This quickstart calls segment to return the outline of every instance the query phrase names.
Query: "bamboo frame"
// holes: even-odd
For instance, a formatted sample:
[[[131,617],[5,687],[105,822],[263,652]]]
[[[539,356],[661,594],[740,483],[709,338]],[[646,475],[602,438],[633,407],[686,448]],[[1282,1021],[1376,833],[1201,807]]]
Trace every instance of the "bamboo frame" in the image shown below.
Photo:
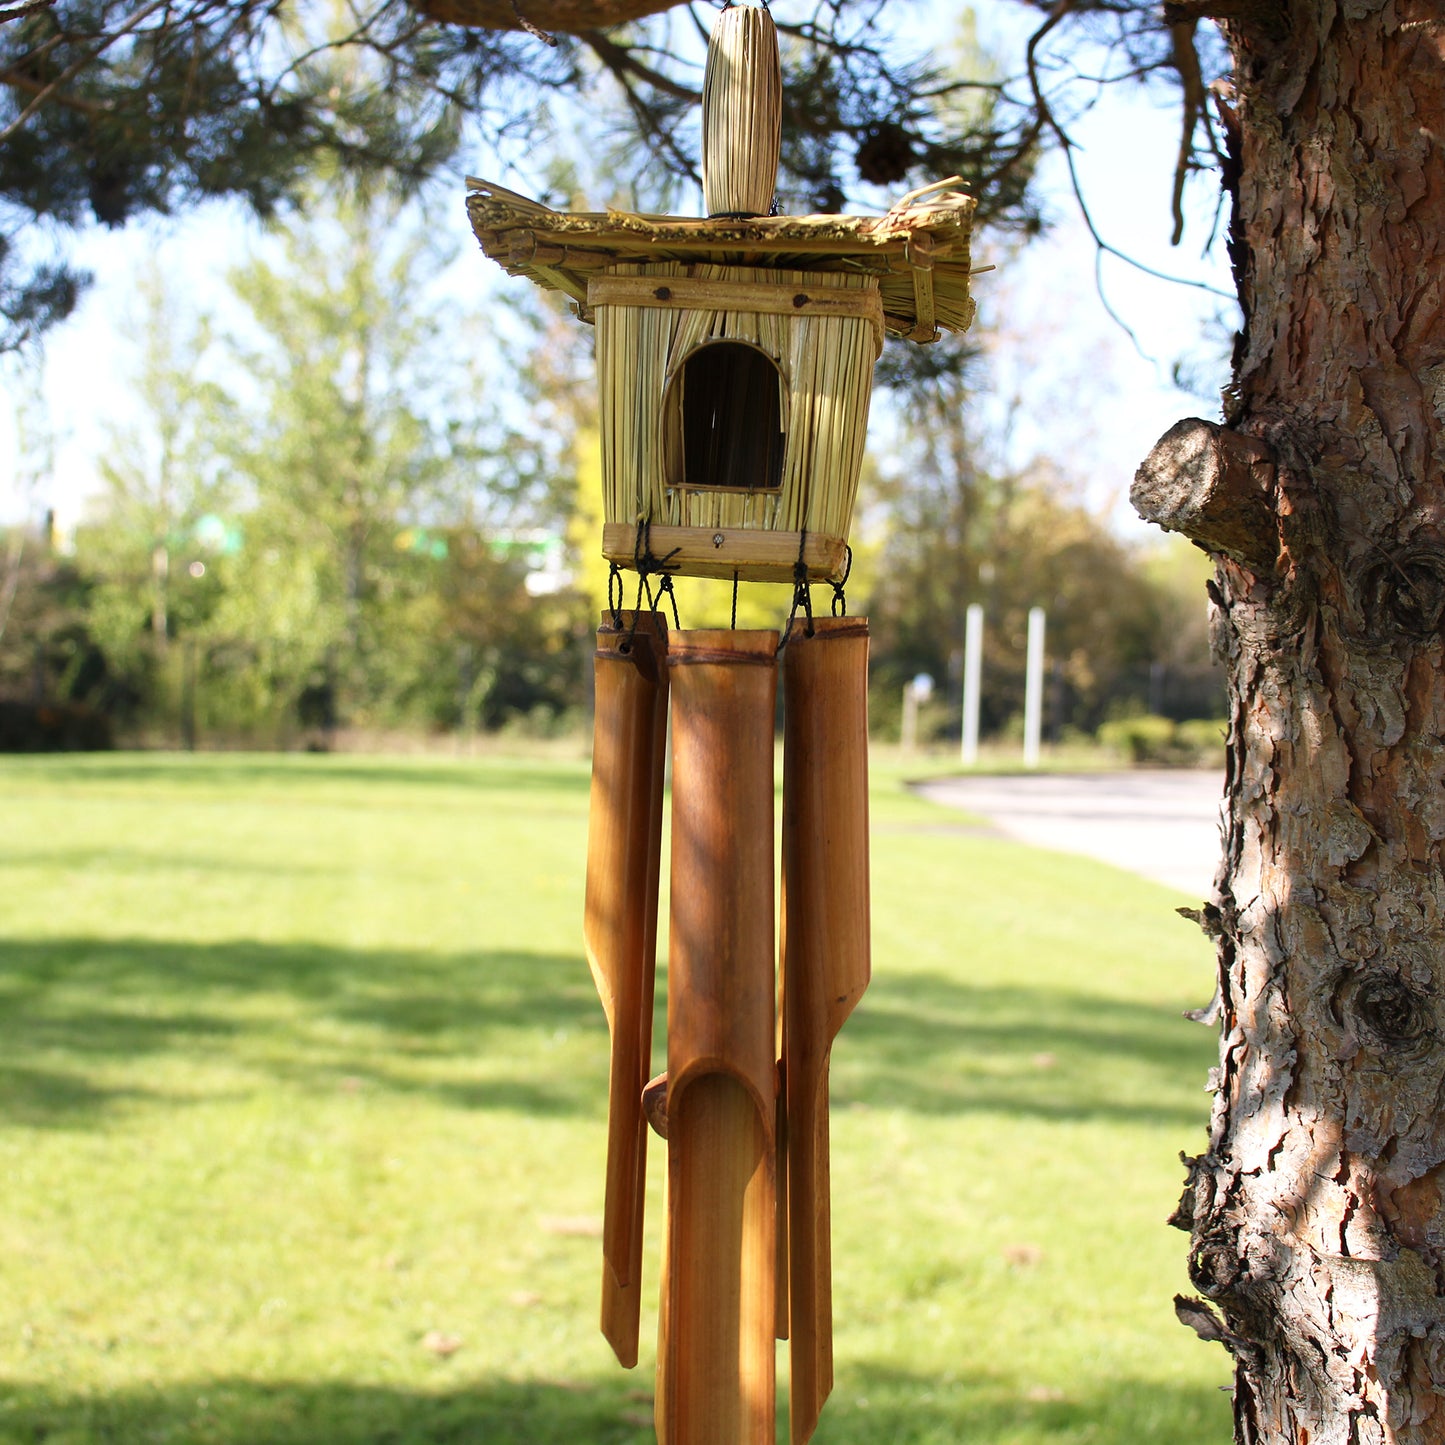
[[[667,706],[666,625],[661,613],[604,614],[595,657],[595,719],[583,934],[589,964],[606,1015],[611,1039],[607,1163],[604,1205],[601,1329],[623,1366],[633,1367],[638,1356],[647,1127],[641,1098],[650,1067]]]
[[[795,622],[784,651],[784,724],[782,963],[782,1075],[786,1096],[786,1214],[790,1349],[790,1434],[792,1445],[806,1445],[833,1385],[828,1078],[832,1042],[868,985],[871,972],[867,792],[867,621],[859,617]]]
[[[776,683],[776,633],[708,631],[673,634],[668,655],[673,723],[671,904],[668,995],[668,1223],[659,1347],[658,1436],[663,1445],[772,1445],[774,1437],[774,1282],[776,1227],[773,809],[773,724]]]

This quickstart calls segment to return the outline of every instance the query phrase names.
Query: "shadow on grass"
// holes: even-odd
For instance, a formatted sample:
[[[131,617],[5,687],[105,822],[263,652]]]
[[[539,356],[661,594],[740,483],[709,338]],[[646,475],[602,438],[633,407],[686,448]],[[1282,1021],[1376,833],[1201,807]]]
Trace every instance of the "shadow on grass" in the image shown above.
[[[207,873],[236,877],[244,875],[291,880],[298,878],[353,877],[354,865],[279,858],[269,862],[254,858],[241,858],[222,852],[207,854],[193,849],[184,853],[145,853],[132,848],[116,849],[88,846],[47,847],[26,845],[23,850],[0,858],[0,877],[6,869],[57,870],[86,876],[102,871],[109,876],[130,878],[157,875],[170,879],[188,874]]]
[[[443,1385],[433,1389],[201,1377],[162,1388],[84,1395],[0,1387],[0,1441],[7,1445],[296,1445],[642,1445],[653,1440],[649,1380],[643,1376],[564,1382],[475,1381]],[[943,1384],[922,1375],[865,1367],[845,1373],[814,1438],[818,1445],[991,1445],[1000,1441],[1103,1445],[1216,1445],[1228,1437],[1228,1399],[1217,1390],[1114,1378],[1056,1398],[1030,1399],[1028,1389],[990,1381]]]
[[[245,1071],[225,1088],[261,1087],[276,1080],[319,1092],[358,1088],[424,1094],[452,1107],[548,1114],[603,1114],[606,1073],[594,1078],[564,1068],[544,1074],[535,1060],[547,1041],[588,1032],[605,1039],[606,1026],[584,961],[573,955],[480,950],[462,954],[337,948],[307,943],[276,945],[244,941],[210,944],[81,938],[0,944],[0,1119],[40,1126],[87,1127],[104,1111],[131,1103],[188,1103],[192,1096],[156,1079],[151,1062],[195,1060],[198,1074],[220,1063]],[[516,1059],[518,1068],[499,1075],[496,1064]]]
[[[840,1370],[837,1385],[815,1437],[816,1445],[1025,1445],[1141,1445],[1222,1445],[1231,1435],[1229,1398],[1216,1387],[1127,1378],[1116,1374],[1062,1389],[1050,1388],[1023,1379],[1007,1380],[963,1376],[944,1381],[914,1372],[866,1364]]]
[[[587,764],[534,766],[506,759],[365,760],[349,755],[131,753],[2,758],[0,766],[13,777],[62,784],[144,783],[207,793],[224,792],[243,802],[257,785],[277,785],[289,789],[365,785],[433,786],[459,790],[525,792],[536,798],[551,792],[585,797],[591,785]]]
[[[1053,987],[967,985],[937,975],[908,974],[877,979],[840,1037],[834,1060],[833,1103],[906,1108],[916,1112],[945,1114],[990,1109],[1061,1120],[1112,1116],[1166,1125],[1199,1123],[1199,1089],[1215,1053],[1214,1039],[1169,1008]]]
[[[88,1125],[101,1110],[146,1100],[189,1101],[174,1069],[160,1082],[147,1060],[234,1066],[244,1072],[222,1087],[249,1088],[278,1080],[303,1089],[365,1088],[427,1095],[452,1108],[598,1116],[605,1110],[606,1074],[556,1046],[581,1044],[593,1063],[605,1047],[606,1027],[585,962],[576,955],[480,950],[455,954],[236,941],[214,944],[74,938],[0,944],[0,1118],[43,1126]],[[970,985],[932,974],[879,978],[841,1037],[835,1059],[834,1102],[934,1114],[995,1111],[1049,1119],[1113,1118],[1173,1125],[1198,1123],[1197,1089],[1211,1054],[1210,1042],[1164,1008],[1043,987]],[[664,1006],[659,988],[657,1036],[661,1041]]]

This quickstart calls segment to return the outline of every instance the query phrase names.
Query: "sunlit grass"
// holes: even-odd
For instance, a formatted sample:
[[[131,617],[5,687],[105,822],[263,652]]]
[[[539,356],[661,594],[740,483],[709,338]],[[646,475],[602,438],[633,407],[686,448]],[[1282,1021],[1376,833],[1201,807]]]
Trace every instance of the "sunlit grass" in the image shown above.
[[[6,821],[0,859],[0,1441],[341,1445],[457,1441],[502,1445],[633,1445],[650,1439],[651,1351],[631,1375],[615,1367],[595,1326],[607,1039],[579,946],[586,764],[554,760],[398,761],[339,758],[132,755],[0,762]],[[1162,1225],[1179,1194],[1178,1151],[1201,1143],[1210,1039],[1178,1014],[1209,994],[1209,950],[1172,912],[1170,893],[1100,866],[1006,844],[903,792],[889,767],[874,796],[875,984],[839,1042],[833,1074],[837,1384],[818,1445],[1032,1445],[1036,1442],[1209,1445],[1229,1438],[1225,1359],[1173,1322],[1185,1238]],[[662,1156],[656,1150],[649,1261],[656,1261]]]

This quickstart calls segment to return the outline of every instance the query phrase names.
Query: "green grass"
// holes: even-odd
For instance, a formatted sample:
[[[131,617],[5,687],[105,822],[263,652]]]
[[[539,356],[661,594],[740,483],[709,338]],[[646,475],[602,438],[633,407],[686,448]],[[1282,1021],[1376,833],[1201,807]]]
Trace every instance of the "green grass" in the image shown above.
[[[579,947],[586,765],[563,761],[406,762],[349,758],[132,755],[0,762],[0,1442],[256,1445],[638,1445],[650,1439],[651,1349],[633,1374],[616,1368],[595,1326],[605,1102],[607,1034]],[[875,982],[835,1055],[834,1155],[837,1387],[816,1438],[820,1445],[1221,1445],[1229,1436],[1225,1358],[1174,1323],[1185,1238],[1162,1224],[1179,1195],[1178,1150],[1201,1145],[1211,1040],[1178,1014],[1210,993],[1210,951],[1173,913],[1169,892],[1097,865],[1002,843],[902,791],[891,769],[874,794]],[[657,1258],[662,1150],[653,1151],[650,1267]],[[445,1359],[422,1343],[435,1330],[462,1340]]]

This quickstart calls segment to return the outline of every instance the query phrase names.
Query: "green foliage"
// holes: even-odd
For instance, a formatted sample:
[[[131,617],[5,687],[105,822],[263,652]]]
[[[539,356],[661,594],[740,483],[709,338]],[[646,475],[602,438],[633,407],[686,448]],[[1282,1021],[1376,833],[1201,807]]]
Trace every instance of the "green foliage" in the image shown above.
[[[1072,480],[1044,458],[1019,468],[1000,461],[995,440],[977,431],[980,391],[966,371],[942,374],[899,399],[906,407],[902,452],[887,474],[874,473],[860,503],[862,534],[874,533],[862,550],[863,607],[874,619],[874,723],[895,736],[902,686],[919,672],[932,675],[939,688],[921,723],[956,737],[960,724],[962,660],[966,609],[975,602],[985,609],[982,731],[998,732],[1023,712],[1027,612],[1036,605],[1047,612],[1047,711],[1051,727],[1091,731],[1127,698],[1143,710],[1159,677],[1190,676],[1209,707],[1223,690],[1209,661],[1204,580],[1194,566],[1178,567],[1176,553],[1161,557],[1126,546],[1072,494]]]
[[[1097,736],[1100,743],[1128,763],[1194,767],[1219,767],[1229,726],[1224,720],[1197,719],[1177,722],[1165,717],[1143,714],[1112,719],[1099,727]]]
[[[607,1073],[607,1031],[579,944],[588,775],[580,760],[409,763],[383,759],[148,755],[0,761],[9,826],[0,835],[7,926],[0,952],[0,1247],[7,1267],[0,1309],[0,1441],[333,1445],[473,1440],[493,1445],[647,1445],[653,1357],[647,1324],[639,1370],[618,1370],[596,1328]],[[883,782],[874,791],[875,980],[833,1054],[833,1170],[837,1385],[817,1435],[819,1445],[1210,1445],[1228,1436],[1227,1357],[1177,1326],[1169,1299],[1185,1285],[1185,1237],[1162,1225],[1179,1195],[1178,1151],[1203,1147],[1211,1039],[1178,1015],[1208,995],[1214,966],[1208,942],[1172,915],[1173,895],[1102,866],[974,836],[949,815]],[[647,1286],[656,1284],[664,1155],[651,1158]],[[431,1331],[460,1342],[449,1357],[426,1346]]]
[[[263,742],[316,741],[334,725],[496,727],[515,715],[560,717],[574,707],[581,687],[580,601],[571,594],[534,599],[527,593],[528,561],[506,543],[522,524],[549,523],[560,536],[565,460],[543,407],[530,431],[499,419],[478,362],[501,359],[495,337],[473,334],[477,318],[442,300],[448,252],[436,246],[424,215],[374,194],[345,190],[318,207],[310,224],[282,227],[232,279],[243,323],[228,334],[197,318],[153,275],[143,287],[136,413],[102,463],[108,491],[79,540],[79,561],[93,580],[90,621],[107,657],[141,695],[146,732],[174,737],[177,730]],[[562,404],[542,353],[520,377]]]
[[[135,294],[138,355],[133,381],[135,409],[127,422],[114,428],[98,468],[106,487],[77,543],[79,559],[97,580],[90,610],[96,637],[113,664],[128,673],[144,691],[151,687],[170,638],[203,630],[217,601],[216,578],[203,582],[186,571],[203,555],[204,520],[229,509],[234,499],[215,449],[216,434],[228,424],[229,397],[206,375],[215,345],[209,317],[187,314],[154,262],[138,274]]]
[[[415,300],[440,267],[423,234],[397,226],[397,208],[365,197],[340,199],[326,219],[281,234],[279,258],[258,255],[234,276],[234,285],[262,341],[239,351],[256,393],[240,405],[239,427],[226,439],[227,460],[247,501],[248,544],[216,622],[229,635],[280,642],[276,663],[280,691],[296,690],[313,671],[325,673],[344,714],[365,714],[386,690],[387,640],[421,604],[433,558],[395,545],[404,526],[457,514],[459,488],[475,448],[476,406],[463,407],[454,375],[437,375],[448,354],[441,318]]]
[[[56,556],[46,537],[19,527],[0,533],[0,697],[37,706],[96,708],[124,715],[131,701],[109,664],[93,623],[94,582],[67,559]]]

